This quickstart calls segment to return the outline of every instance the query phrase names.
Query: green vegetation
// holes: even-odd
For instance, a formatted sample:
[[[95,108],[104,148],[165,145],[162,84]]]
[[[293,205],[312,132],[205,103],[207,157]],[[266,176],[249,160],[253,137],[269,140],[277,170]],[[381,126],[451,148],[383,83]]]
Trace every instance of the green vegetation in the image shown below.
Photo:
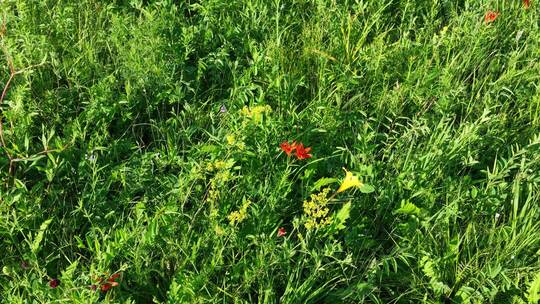
[[[536,303],[540,298],[540,2],[503,1],[389,0],[215,0],[195,1],[4,0],[0,2],[1,34],[0,89],[7,88],[1,102],[0,196],[0,303]],[[288,157],[279,144],[294,141],[312,149],[295,148]]]

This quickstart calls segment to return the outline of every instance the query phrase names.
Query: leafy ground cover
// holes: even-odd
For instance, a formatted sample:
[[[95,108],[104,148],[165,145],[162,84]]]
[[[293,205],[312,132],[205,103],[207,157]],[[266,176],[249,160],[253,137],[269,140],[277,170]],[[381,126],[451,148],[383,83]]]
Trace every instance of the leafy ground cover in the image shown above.
[[[0,303],[516,303],[537,303],[540,295],[540,7],[535,1],[357,0],[129,1],[5,0],[0,3],[2,21],[0,71],[1,102],[0,157]]]

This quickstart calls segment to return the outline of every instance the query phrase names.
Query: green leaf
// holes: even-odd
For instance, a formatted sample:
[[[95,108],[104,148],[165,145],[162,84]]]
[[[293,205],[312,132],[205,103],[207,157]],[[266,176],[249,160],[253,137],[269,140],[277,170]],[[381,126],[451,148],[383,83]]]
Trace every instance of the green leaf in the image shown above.
[[[363,193],[371,193],[375,191],[375,189],[372,185],[366,184],[362,184],[362,186],[360,186],[359,190]]]
[[[372,284],[367,282],[361,282],[356,285],[356,291],[359,295],[363,296],[367,296],[374,288]]]
[[[399,214],[416,215],[418,216],[422,210],[419,208],[414,204],[408,201],[402,201],[401,203],[401,207],[393,212],[395,214]]]
[[[45,232],[47,228],[52,221],[52,219],[48,219],[42,223],[37,234],[32,243],[31,248],[31,249],[34,254],[38,252],[40,248],[40,243],[42,242],[44,235]]]
[[[437,275],[435,269],[433,260],[429,257],[427,256],[423,256],[420,262],[422,269],[425,275],[429,278],[433,280],[437,279]]]
[[[475,290],[475,289],[468,286],[463,286],[457,291],[456,296],[456,297],[462,301],[462,303],[469,303],[471,296],[474,294]]]
[[[311,192],[317,191],[320,190],[321,187],[334,183],[338,181],[338,179],[334,178],[321,178],[315,182],[311,190]]]
[[[11,276],[12,272],[10,267],[8,266],[3,266],[2,270],[2,274],[4,274],[6,276]]]
[[[200,151],[204,153],[208,153],[210,154],[216,152],[218,149],[219,148],[215,145],[207,144],[200,146]]]
[[[339,230],[345,229],[346,228],[345,223],[346,221],[350,216],[351,203],[350,201],[346,203],[345,203],[341,209],[337,212],[336,216],[336,220],[337,226],[335,227]]]
[[[530,304],[531,303],[539,303],[540,301],[540,271],[535,277],[535,279],[529,284],[529,288],[527,294],[527,298]]]
[[[78,266],[78,261],[75,261],[66,268],[66,270],[62,271],[62,277],[64,282],[67,281],[71,282],[73,278],[73,276]]]
[[[471,198],[476,199],[477,195],[478,195],[478,191],[476,187],[472,187],[471,192]]]

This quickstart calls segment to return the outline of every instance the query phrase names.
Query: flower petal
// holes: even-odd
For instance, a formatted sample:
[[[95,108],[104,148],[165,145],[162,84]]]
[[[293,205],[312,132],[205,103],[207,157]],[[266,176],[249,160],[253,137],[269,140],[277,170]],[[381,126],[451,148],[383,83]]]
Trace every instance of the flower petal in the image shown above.
[[[358,177],[351,172],[344,169],[346,173],[346,175],[342,183],[336,192],[340,193],[352,187],[355,187],[360,188],[362,185]]]

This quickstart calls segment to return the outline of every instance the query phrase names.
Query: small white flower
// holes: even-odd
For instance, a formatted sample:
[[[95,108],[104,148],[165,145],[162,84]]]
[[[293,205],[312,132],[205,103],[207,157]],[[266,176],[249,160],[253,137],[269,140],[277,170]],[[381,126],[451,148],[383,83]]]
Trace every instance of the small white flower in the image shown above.
[[[517,32],[515,40],[516,40],[516,43],[519,42],[519,41],[521,38],[524,32],[525,31],[521,30]]]
[[[500,216],[499,212],[498,214],[497,212],[495,215],[495,220],[498,220]]]
[[[88,160],[89,160],[93,162],[96,160],[96,156],[93,154],[87,155],[89,154],[85,154],[85,159]]]

